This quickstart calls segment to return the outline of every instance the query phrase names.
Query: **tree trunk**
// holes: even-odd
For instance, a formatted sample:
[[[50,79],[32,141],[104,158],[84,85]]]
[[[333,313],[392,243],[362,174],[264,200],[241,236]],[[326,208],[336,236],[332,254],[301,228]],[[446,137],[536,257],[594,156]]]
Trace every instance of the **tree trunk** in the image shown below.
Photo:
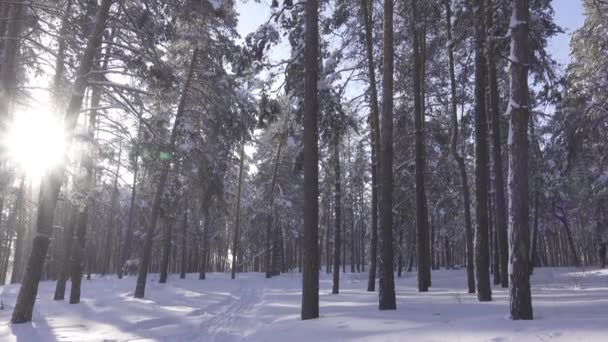
[[[487,54],[489,95],[490,105],[489,103],[491,132],[493,169],[494,177],[493,176],[495,197],[495,224],[498,243],[499,265],[499,269],[500,279],[501,287],[508,288],[508,248],[504,182],[502,156],[499,104],[499,99],[498,82],[495,58],[495,46],[494,39],[491,38],[487,40]],[[492,36],[496,33],[493,24],[493,0],[486,0],[486,27]]]
[[[509,174],[508,178],[509,200],[509,227],[510,299],[510,310],[511,318],[515,320],[533,320],[533,315],[530,284],[530,265],[529,252],[530,248],[529,223],[529,212],[528,155],[529,151],[528,134],[529,107],[528,69],[531,58],[531,51],[529,45],[529,28],[530,12],[528,0],[515,0],[510,26],[511,36],[511,63],[510,67],[511,81],[510,87],[511,91],[510,105],[508,111],[510,115],[509,140]]]
[[[24,184],[25,180],[23,179],[20,184],[14,206],[9,215],[7,226],[7,237],[10,230],[14,230],[17,232],[16,236],[13,260],[13,267],[11,277],[11,284],[16,283],[20,281],[22,277],[24,253],[24,245],[25,225],[18,224],[23,220],[25,222],[23,217],[24,213]],[[10,247],[7,251],[7,259],[10,254]],[[11,241],[12,237],[10,237]]]
[[[9,110],[17,87],[18,59],[21,42],[20,37],[24,20],[23,16],[26,9],[26,4],[17,2],[10,4],[8,2],[3,5],[8,7],[8,17],[4,17],[2,21],[6,21],[6,32],[3,41],[0,69],[0,126],[5,128],[6,122],[9,118]]]
[[[161,218],[164,227],[163,238],[163,252],[161,262],[160,274],[159,279],[159,283],[167,283],[170,254],[171,252],[172,239],[173,217],[166,217],[164,220]]]
[[[153,240],[160,211],[161,201],[167,181],[169,170],[169,162],[164,160],[160,173],[159,179],[156,188],[150,217],[150,221],[146,230],[143,253],[138,273],[136,288],[134,294],[134,298],[143,298],[145,293],[145,289],[152,248]],[[198,49],[195,49],[192,54],[189,69],[179,102],[174,123],[172,129],[168,149],[173,152],[178,133],[178,127],[185,110],[186,101],[197,60]]]
[[[339,294],[340,263],[341,243],[341,176],[340,153],[339,134],[335,132],[333,151],[334,173],[334,235],[333,281],[332,290],[332,294]]]
[[[478,301],[492,301],[492,296],[490,284],[489,265],[488,211],[487,202],[489,177],[488,130],[486,115],[485,93],[487,76],[487,67],[484,52],[484,45],[486,41],[486,36],[484,18],[484,0],[475,0],[475,72],[475,152],[476,208],[476,219],[477,223],[475,233],[475,271]]]
[[[318,0],[307,0],[305,7],[306,23],[305,37],[304,68],[305,72],[304,121],[303,143],[304,167],[304,181],[303,212],[304,216],[303,267],[302,302],[301,315],[302,320],[318,318],[319,314],[318,227],[318,114],[319,110],[318,97],[319,54],[318,7]]]
[[[283,140],[282,136],[279,140],[277,150],[275,157],[270,189],[269,196],[269,212],[267,218],[266,235],[265,266],[266,278],[270,278],[273,274],[273,269],[277,267],[272,262],[273,251],[275,243],[273,231],[274,215],[274,191],[276,183],[276,179],[278,171],[278,167],[281,155],[283,144]]]
[[[381,140],[381,165],[380,169],[382,176],[380,215],[380,226],[382,233],[381,266],[379,285],[379,310],[396,310],[393,265],[393,217],[392,213],[393,205],[393,84],[394,57],[393,34],[393,0],[384,0],[384,26],[383,47],[384,51],[383,60],[384,71],[383,84],[383,100]]]
[[[232,257],[231,278],[235,280],[235,276],[237,264],[236,262],[238,253],[240,233],[240,209],[241,197],[243,172],[245,153],[244,149],[246,144],[243,142],[241,147],[240,156],[239,171],[237,185],[237,195],[235,211],[235,223],[233,243]]]
[[[67,280],[69,278],[71,261],[72,253],[72,246],[74,239],[74,233],[78,217],[78,210],[75,208],[71,210],[75,211],[74,212],[71,217],[67,227],[65,228],[64,233],[63,251],[61,263],[61,268],[54,295],[54,300],[64,300]]]
[[[367,63],[369,78],[370,100],[371,107],[370,116],[371,154],[372,191],[371,216],[370,265],[367,291],[375,291],[375,287],[377,268],[378,220],[378,192],[380,188],[380,183],[378,178],[380,165],[380,137],[378,97],[373,54],[373,44],[372,19],[371,10],[372,4],[371,0],[361,0],[361,5],[364,19],[365,31],[365,39]]]
[[[117,161],[117,167],[114,180],[110,206],[110,211],[108,219],[104,250],[104,256],[102,262],[102,266],[101,275],[105,275],[110,272],[112,251],[114,247],[113,240],[114,242],[114,237],[119,236],[118,231],[118,224],[116,209],[119,194],[118,189],[118,180],[120,171],[122,150],[122,142],[119,145],[119,151]],[[91,108],[95,108],[98,103],[93,103]]]
[[[417,26],[419,24],[412,20],[411,24],[411,28],[413,35],[413,70],[419,71],[414,73],[413,81],[414,101],[415,141],[415,169],[416,191],[416,220],[417,234],[418,292],[427,292],[429,287],[430,261],[430,256],[428,213],[425,186],[425,162],[424,131],[424,115],[422,107],[422,88],[421,83],[424,76],[420,71],[423,67],[421,51],[421,33]],[[417,0],[412,0],[412,14],[413,18],[417,18]]]
[[[125,262],[130,258],[132,237],[133,233],[133,223],[135,212],[136,189],[138,173],[138,159],[139,155],[136,153],[134,158],[133,165],[133,180],[131,192],[131,196],[126,229],[124,242],[122,251],[120,259],[118,266],[118,278],[121,279],[123,275]]]
[[[456,84],[456,80],[453,43],[451,22],[452,18],[451,9],[451,0],[445,0],[446,14],[446,21],[448,44],[446,44],[448,51],[451,97],[451,118],[452,122],[451,149],[451,154],[458,164],[464,205],[466,252],[467,280],[468,293],[475,293],[474,265],[473,260],[473,232],[471,220],[470,203],[470,195],[466,170],[466,165],[463,157],[458,151],[458,108],[457,110],[458,102]]]
[[[54,217],[54,213],[66,165],[63,163],[50,171],[47,176],[43,178],[40,188],[38,215],[36,223],[36,234],[34,238],[32,250],[13,312],[11,322],[16,323],[23,323],[31,320],[39,283],[50,240]],[[72,136],[75,129],[82,104],[87,84],[87,80],[97,52],[96,47],[100,45],[102,33],[109,15],[109,10],[113,2],[112,0],[102,0],[97,12],[94,26],[81,59],[74,84],[72,88],[71,99],[64,118],[66,136]]]

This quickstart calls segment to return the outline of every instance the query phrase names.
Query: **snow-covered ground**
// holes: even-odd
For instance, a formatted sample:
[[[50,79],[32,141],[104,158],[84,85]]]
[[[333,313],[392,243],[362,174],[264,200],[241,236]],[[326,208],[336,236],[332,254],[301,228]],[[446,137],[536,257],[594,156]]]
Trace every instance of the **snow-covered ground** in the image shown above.
[[[52,301],[55,282],[42,282],[32,324],[8,324],[18,289],[16,285],[0,287],[0,296],[4,306],[0,313],[0,341],[282,341],[510,341],[608,341],[608,270],[550,268],[537,270],[533,278],[533,301],[535,321],[514,321],[508,320],[508,292],[494,286],[492,303],[478,303],[475,296],[466,293],[464,270],[433,271],[433,289],[428,293],[417,293],[415,274],[406,274],[404,278],[396,278],[397,311],[380,312],[377,308],[377,293],[365,292],[367,274],[342,274],[340,295],[331,295],[331,279],[323,272],[321,276],[321,319],[306,321],[299,320],[301,277],[297,272],[267,280],[259,273],[239,274],[236,280],[230,280],[229,274],[209,274],[207,280],[199,281],[196,274],[189,274],[184,281],[173,275],[167,284],[158,284],[158,275],[150,275],[145,300],[131,298],[135,283],[134,276],[119,280],[113,277],[99,278],[83,282],[83,301],[77,305]]]

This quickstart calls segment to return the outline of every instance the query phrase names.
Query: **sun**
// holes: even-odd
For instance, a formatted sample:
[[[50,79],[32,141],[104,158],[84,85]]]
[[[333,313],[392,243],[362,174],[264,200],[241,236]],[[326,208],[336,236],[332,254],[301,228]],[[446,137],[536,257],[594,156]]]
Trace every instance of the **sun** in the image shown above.
[[[31,109],[26,111],[16,112],[13,119],[7,126],[6,132],[2,140],[2,146],[8,160],[13,165],[30,177],[34,179],[38,179],[53,167],[59,165],[65,157],[66,149],[68,144],[62,121],[48,111]]]

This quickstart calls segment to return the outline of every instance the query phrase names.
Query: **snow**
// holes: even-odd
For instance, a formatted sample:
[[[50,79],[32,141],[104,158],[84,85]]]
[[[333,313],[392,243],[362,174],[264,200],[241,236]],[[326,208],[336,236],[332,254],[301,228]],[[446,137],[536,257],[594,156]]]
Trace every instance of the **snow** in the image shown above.
[[[262,273],[237,274],[237,280],[230,280],[230,274],[209,273],[206,280],[198,280],[198,274],[188,274],[184,281],[173,275],[167,284],[159,284],[157,273],[150,276],[145,300],[131,298],[136,278],[129,277],[119,280],[112,276],[83,281],[83,303],[76,305],[53,301],[54,282],[46,281],[41,283],[32,324],[8,324],[18,289],[17,285],[0,286],[0,294],[4,307],[0,312],[0,341],[243,341],[400,341],[406,338],[411,341],[605,341],[608,329],[604,321],[608,315],[608,270],[589,270],[565,268],[543,268],[535,270],[532,289],[535,321],[512,321],[508,319],[508,291],[497,287],[493,289],[493,302],[479,303],[474,295],[466,294],[465,270],[433,271],[433,287],[429,293],[417,293],[415,274],[406,273],[404,278],[396,278],[397,311],[378,311],[378,294],[365,291],[367,274],[342,273],[340,295],[331,295],[331,279],[321,272],[320,319],[305,321],[299,319],[301,292],[301,275],[297,273],[286,274],[267,280]]]

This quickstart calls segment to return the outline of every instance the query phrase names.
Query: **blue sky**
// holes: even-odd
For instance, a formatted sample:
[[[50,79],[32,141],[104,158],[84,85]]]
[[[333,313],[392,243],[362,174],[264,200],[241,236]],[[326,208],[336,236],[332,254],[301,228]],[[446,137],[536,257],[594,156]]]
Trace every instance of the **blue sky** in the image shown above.
[[[557,36],[551,40],[549,48],[550,52],[557,60],[563,64],[566,64],[569,60],[569,38],[571,33],[582,25],[584,21],[582,0],[553,0],[553,5],[555,12],[555,21],[565,29],[566,33]]]
[[[569,37],[572,32],[582,25],[584,19],[583,12],[582,0],[553,0],[553,6],[555,10],[555,21],[566,30],[566,34],[560,34],[551,40],[549,48],[552,55],[562,64],[566,64],[569,60]],[[243,37],[255,30],[258,26],[266,21],[270,13],[270,0],[263,0],[259,3],[254,2],[254,0],[248,0],[246,3],[238,2],[238,10],[240,14],[238,30]],[[275,51],[272,58],[279,58],[286,57],[287,51]]]

